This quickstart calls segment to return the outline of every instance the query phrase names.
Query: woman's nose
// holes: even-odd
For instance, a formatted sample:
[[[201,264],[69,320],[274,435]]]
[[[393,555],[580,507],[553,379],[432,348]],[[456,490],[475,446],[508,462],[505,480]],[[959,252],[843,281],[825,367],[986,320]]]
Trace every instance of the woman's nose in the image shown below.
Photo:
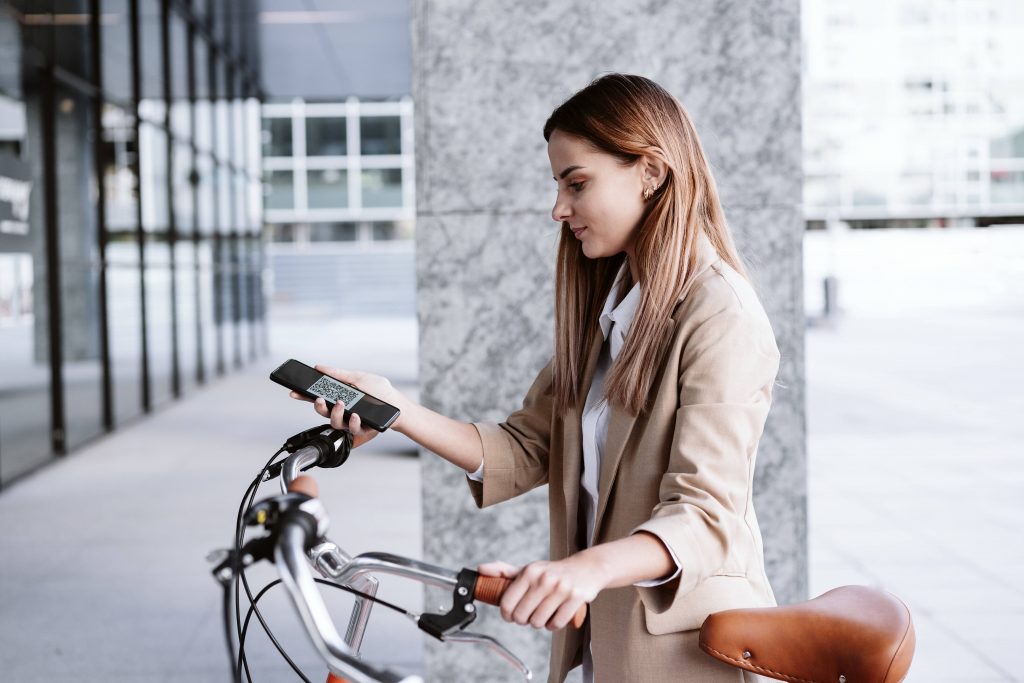
[[[562,197],[563,194],[559,193],[554,204],[551,215],[556,222],[563,222],[568,221],[571,214],[568,203]]]

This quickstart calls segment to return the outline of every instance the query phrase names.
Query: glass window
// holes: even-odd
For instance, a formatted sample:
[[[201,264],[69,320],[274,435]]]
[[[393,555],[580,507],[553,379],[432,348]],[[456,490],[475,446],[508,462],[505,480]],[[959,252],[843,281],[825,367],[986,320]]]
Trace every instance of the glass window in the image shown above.
[[[214,316],[214,283],[212,259],[212,242],[208,240],[202,240],[199,245],[197,256],[199,262],[198,279],[198,313],[200,329],[199,334],[201,365],[204,378],[209,379],[217,373],[217,328]]]
[[[412,221],[399,221],[397,222],[376,222],[372,223],[372,236],[373,240],[377,240],[386,241],[391,240],[412,239]]]
[[[347,154],[347,137],[346,122],[344,118],[326,117],[310,117],[305,120],[306,128],[306,156],[338,156]]]
[[[260,176],[262,167],[261,142],[259,131],[261,131],[261,106],[258,100],[250,96],[245,102],[246,132],[246,171],[254,180]]]
[[[172,271],[163,264],[145,267],[144,276],[145,280],[146,320],[150,393],[151,405],[156,406],[169,400],[172,396],[172,350],[171,297],[171,279]],[[150,256],[151,248],[147,247],[147,263],[151,262]],[[163,250],[166,254],[166,242]]]
[[[212,135],[213,115],[212,98],[209,85],[210,53],[205,39],[197,35],[193,41],[194,55],[194,92],[195,102],[194,106],[195,126],[194,140],[197,147],[204,151],[212,151]]]
[[[215,72],[217,79],[217,97],[215,101],[215,118],[214,141],[217,157],[227,163],[230,159],[231,132],[230,127],[230,101],[226,93],[226,89],[229,83],[227,79],[227,65],[218,62]]]
[[[364,207],[372,208],[381,207],[402,207],[402,169],[367,169],[362,171],[362,203]]]
[[[191,146],[178,141],[173,148],[173,191],[172,195],[177,239],[191,239],[194,228],[194,196],[193,173],[193,151]]]
[[[108,340],[111,368],[113,394],[112,398],[115,424],[122,424],[142,413],[142,386],[141,287],[141,275],[137,265],[108,262],[106,274],[107,298]]]
[[[134,168],[137,151],[133,119],[129,110],[108,104],[104,106],[102,116],[102,146],[104,202],[107,230],[106,259],[108,263],[138,264],[138,245],[137,236],[138,208],[137,179]]]
[[[19,142],[20,155],[0,147],[0,175],[10,183],[12,197],[18,194],[19,200],[0,202],[0,208],[11,222],[24,224],[24,235],[19,230],[0,231],[0,348],[4,349],[0,356],[0,482],[6,482],[51,458],[49,331],[49,319],[46,313],[47,283],[45,248],[44,195],[40,121],[36,107],[12,100],[0,114],[0,120],[10,132],[10,138]],[[28,116],[19,116],[14,112],[27,109]]]
[[[235,230],[234,218],[232,214],[233,202],[231,174],[229,168],[223,164],[219,164],[216,171],[217,175],[216,199],[218,207],[218,232],[225,234]]]
[[[322,170],[310,170],[307,174],[308,207],[312,209],[331,208],[346,208],[348,204],[348,186],[347,181],[348,175],[347,171],[339,169],[324,169]]]
[[[262,214],[263,206],[262,186],[260,182],[247,176],[247,188],[248,224],[247,229],[249,233],[258,234],[263,223],[263,218]]]
[[[289,170],[277,170],[275,171],[267,171],[264,176],[265,198],[264,205],[266,209],[291,209],[295,208],[294,195],[294,173]]]
[[[233,184],[232,189],[232,195],[234,203],[234,210],[235,230],[241,232],[246,232],[248,227],[247,204],[247,180],[244,173],[236,171],[232,175]]]
[[[108,104],[104,106],[102,117],[102,146],[105,217],[107,225],[106,258],[107,329],[112,381],[113,420],[115,424],[122,424],[140,415],[142,411],[141,273],[138,266],[139,256],[137,231],[138,189],[134,166],[137,150],[133,120],[130,110]]]
[[[91,186],[95,164],[93,138],[95,125],[92,102],[75,91],[59,89],[56,94],[56,161],[58,224],[59,233],[62,359],[64,384],[65,442],[68,447],[74,447],[100,434],[103,430],[100,337],[98,243],[95,196]]]
[[[213,233],[216,227],[214,162],[209,155],[201,153],[196,156],[196,177],[197,183],[196,198],[198,223],[197,228],[200,235],[208,235]]]
[[[233,136],[231,154],[232,152],[232,162],[237,169],[245,169],[246,165],[246,141],[245,137],[246,133],[245,122],[244,100],[237,95],[237,91],[238,85],[236,80],[235,87],[235,94],[231,100],[231,128]]]
[[[59,244],[62,261],[87,263],[98,260],[98,232],[96,221],[94,194],[89,188],[94,166],[93,143],[93,128],[94,122],[92,102],[76,91],[61,88],[56,92],[57,116],[57,138],[55,146],[58,184],[58,218],[61,234]]]
[[[401,131],[400,116],[371,116],[360,118],[360,150],[362,155],[378,155],[401,154]]]
[[[161,0],[138,0],[139,24],[141,99],[139,106],[139,116],[155,122],[163,122],[165,110],[163,82],[163,63],[161,17]]]
[[[234,303],[235,276],[233,251],[234,241],[224,236],[215,242],[215,267],[214,280],[215,290],[214,295],[216,303],[215,314],[217,320],[219,360],[226,367],[234,362],[236,352],[234,324],[236,314]]]
[[[102,44],[102,75],[104,91],[109,98],[124,104],[130,103],[132,97],[130,19],[129,0],[101,0],[102,24],[101,30]]]
[[[188,75],[188,30],[184,19],[179,15],[172,13],[170,27],[171,81],[171,107],[170,126],[173,134],[183,139],[189,139],[191,135],[191,115],[189,98]]]
[[[67,17],[68,19],[55,21],[42,29],[52,33],[53,47],[53,54],[57,65],[68,71],[89,81],[93,80],[93,66],[91,54],[90,0],[49,0],[49,10],[58,17]]]
[[[262,141],[263,157],[287,157],[292,155],[292,118],[268,117],[263,119]]]
[[[310,226],[310,240],[320,242],[351,242],[357,239],[358,232],[356,223],[348,222],[339,222],[335,223],[318,223]]]
[[[195,245],[190,241],[176,242],[175,251],[175,289],[176,323],[179,377],[180,387],[186,390],[197,382],[198,354],[198,316],[196,296],[196,281],[197,275]]]
[[[140,157],[139,161],[141,181],[140,186],[143,228],[148,232],[166,232],[168,228],[169,216],[167,180],[167,134],[162,128],[141,122],[139,129],[140,142],[139,149]]]

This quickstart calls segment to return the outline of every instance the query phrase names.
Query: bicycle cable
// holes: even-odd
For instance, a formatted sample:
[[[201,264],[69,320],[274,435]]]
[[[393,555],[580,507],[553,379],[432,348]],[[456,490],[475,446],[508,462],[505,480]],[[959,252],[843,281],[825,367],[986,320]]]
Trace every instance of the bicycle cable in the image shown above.
[[[315,582],[341,590],[372,601],[409,617],[415,616],[407,610],[390,602],[380,599],[353,588],[327,580],[314,577]],[[275,579],[263,587],[256,595],[247,613],[240,632],[239,641],[240,648],[244,648],[245,641],[251,617],[255,609],[255,605],[269,590],[282,583],[282,579]]]
[[[245,527],[243,523],[244,516],[252,506],[258,489],[266,474],[272,467],[276,458],[287,450],[287,444],[279,449],[267,462],[248,488],[241,501],[236,522],[235,554],[236,562],[233,573],[236,631],[240,637],[242,626],[240,606],[239,581],[244,589],[250,605],[267,636],[284,660],[305,683],[310,683],[296,664],[286,652],[274,635],[259,609],[255,605],[253,595],[246,576],[241,550],[245,532]],[[247,681],[251,683],[252,679],[244,649],[244,645],[239,641],[238,660],[245,672]],[[231,665],[235,667],[235,655],[231,652]],[[236,680],[241,681],[241,670],[236,674]]]

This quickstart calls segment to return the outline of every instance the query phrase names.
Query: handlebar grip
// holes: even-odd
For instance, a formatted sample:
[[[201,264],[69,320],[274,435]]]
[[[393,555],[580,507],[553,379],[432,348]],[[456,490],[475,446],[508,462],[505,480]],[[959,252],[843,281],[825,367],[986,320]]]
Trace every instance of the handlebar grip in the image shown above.
[[[317,482],[311,477],[307,475],[303,475],[296,478],[289,484],[288,489],[289,492],[306,494],[312,498],[319,497],[319,490]]]
[[[481,576],[477,579],[474,591],[474,599],[487,604],[498,605],[505,591],[511,583],[511,579],[501,577]],[[570,622],[573,627],[578,629],[583,625],[587,614],[587,604],[582,604]]]

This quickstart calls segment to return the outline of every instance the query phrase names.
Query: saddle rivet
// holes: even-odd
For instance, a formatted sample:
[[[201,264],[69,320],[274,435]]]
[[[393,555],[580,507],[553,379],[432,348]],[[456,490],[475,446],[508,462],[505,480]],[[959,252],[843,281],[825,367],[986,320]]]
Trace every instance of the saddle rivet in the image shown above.
[[[844,675],[840,675],[839,678],[839,683],[846,683],[846,676]]]
[[[742,656],[743,656],[744,659],[748,659],[752,656],[750,651],[744,651]]]

